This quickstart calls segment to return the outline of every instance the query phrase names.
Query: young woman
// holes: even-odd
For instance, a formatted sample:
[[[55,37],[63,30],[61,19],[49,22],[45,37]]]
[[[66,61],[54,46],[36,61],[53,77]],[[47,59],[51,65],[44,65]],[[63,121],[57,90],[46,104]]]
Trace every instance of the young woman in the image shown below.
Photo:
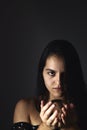
[[[36,99],[23,99],[19,101],[16,105],[14,113],[12,130],[63,130],[77,130],[86,129],[86,120],[85,118],[87,113],[86,110],[86,104],[84,108],[84,102],[87,98],[86,97],[86,93],[84,80],[82,74],[82,72],[78,55],[75,49],[72,45],[72,44],[67,41],[63,40],[55,40],[48,43],[48,45],[44,49],[39,62],[38,68],[37,89],[38,94]]]

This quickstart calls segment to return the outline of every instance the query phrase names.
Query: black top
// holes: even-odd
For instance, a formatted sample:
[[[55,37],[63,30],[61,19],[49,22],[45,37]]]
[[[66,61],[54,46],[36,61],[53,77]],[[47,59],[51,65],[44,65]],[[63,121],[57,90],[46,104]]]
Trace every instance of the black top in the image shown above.
[[[11,129],[12,130],[37,130],[38,126],[39,125],[31,125],[30,123],[22,122],[17,122],[19,123],[14,123]],[[54,130],[59,130],[59,128],[58,128]]]
[[[37,130],[38,126],[39,125],[32,125],[29,123],[21,122],[17,122],[19,123],[14,123],[11,130]]]

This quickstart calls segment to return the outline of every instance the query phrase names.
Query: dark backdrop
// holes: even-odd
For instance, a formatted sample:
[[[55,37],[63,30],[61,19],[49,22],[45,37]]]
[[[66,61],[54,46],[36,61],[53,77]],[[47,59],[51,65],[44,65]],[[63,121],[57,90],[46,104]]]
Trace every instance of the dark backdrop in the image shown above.
[[[76,2],[70,1],[70,2],[54,0],[38,1],[36,0],[27,2],[20,0],[22,1],[17,0],[19,1],[15,1],[7,2],[9,1],[4,1],[0,4],[1,8],[0,28],[0,37],[1,35],[0,42],[0,57],[1,55],[0,62],[1,73],[0,84],[0,129],[5,130],[9,130],[12,124],[12,119],[14,107],[16,103],[20,98],[29,97],[35,95],[36,82],[37,68],[38,61],[42,51],[46,44],[51,40],[58,39],[62,39],[69,40],[75,47],[79,55],[82,67],[83,73],[86,82],[87,84],[87,56],[86,58],[87,52],[87,4],[79,1],[79,3],[75,1]]]

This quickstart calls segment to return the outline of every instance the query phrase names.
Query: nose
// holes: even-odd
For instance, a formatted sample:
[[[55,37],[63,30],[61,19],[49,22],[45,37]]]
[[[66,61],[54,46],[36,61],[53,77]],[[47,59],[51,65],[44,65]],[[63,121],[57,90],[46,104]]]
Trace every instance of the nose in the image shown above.
[[[55,83],[56,81],[57,85],[60,85],[61,81],[61,75],[62,74],[58,73],[55,78]]]

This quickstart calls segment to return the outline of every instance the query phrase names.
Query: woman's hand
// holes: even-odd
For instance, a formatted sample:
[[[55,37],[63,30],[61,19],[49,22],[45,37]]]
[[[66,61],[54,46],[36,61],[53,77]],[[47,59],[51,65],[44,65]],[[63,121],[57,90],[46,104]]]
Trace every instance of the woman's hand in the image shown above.
[[[77,114],[76,114],[74,105],[71,103],[69,104],[64,104],[62,108],[61,109],[61,119],[62,123],[65,127],[69,127],[74,126],[77,122],[78,118],[77,120]]]
[[[54,129],[56,127],[58,120],[57,115],[58,117],[58,111],[57,110],[53,110],[55,109],[55,105],[53,104],[51,103],[53,102],[48,102],[45,106],[44,103],[45,102],[41,101],[41,109],[40,116],[43,123],[45,123],[45,125],[46,125],[52,129]]]

